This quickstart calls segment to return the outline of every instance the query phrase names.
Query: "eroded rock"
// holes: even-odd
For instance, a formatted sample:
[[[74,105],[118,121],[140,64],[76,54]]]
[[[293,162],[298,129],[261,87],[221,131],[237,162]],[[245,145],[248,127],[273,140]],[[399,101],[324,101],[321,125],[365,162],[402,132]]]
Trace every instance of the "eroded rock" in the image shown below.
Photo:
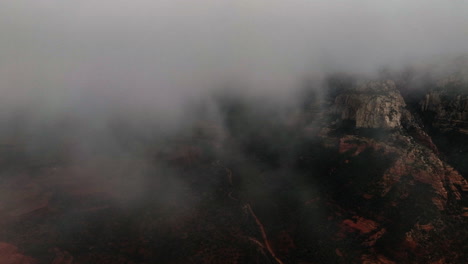
[[[337,96],[335,100],[335,112],[340,115],[342,120],[348,120],[355,121],[356,128],[383,128],[388,129],[401,127],[402,110],[405,106],[404,100],[397,89],[393,81],[386,81],[384,82],[370,82],[356,89],[348,91]]]

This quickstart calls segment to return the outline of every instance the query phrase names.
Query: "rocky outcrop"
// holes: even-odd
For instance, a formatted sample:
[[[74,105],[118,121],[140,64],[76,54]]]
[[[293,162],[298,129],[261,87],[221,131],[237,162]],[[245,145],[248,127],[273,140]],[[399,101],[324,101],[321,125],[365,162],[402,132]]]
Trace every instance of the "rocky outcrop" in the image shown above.
[[[451,135],[464,133],[467,117],[468,97],[459,90],[445,88],[432,90],[419,105],[409,100],[408,107],[392,81],[370,82],[356,89],[349,89],[336,96],[332,111],[338,118],[337,123],[329,124],[319,133],[324,147],[339,154],[329,171],[330,184],[336,193],[325,203],[324,207],[335,207],[327,217],[335,222],[334,239],[343,243],[350,240],[362,246],[359,257],[348,255],[344,247],[338,247],[336,254],[344,260],[359,259],[363,263],[405,263],[412,259],[416,263],[458,263],[462,257],[455,249],[467,240],[451,240],[451,230],[460,229],[466,224],[468,212],[466,205],[468,191],[468,183],[460,170],[461,166],[455,166],[453,157],[464,158],[462,148],[451,156],[444,156],[444,149],[439,153],[439,149],[447,145],[448,133],[444,133],[437,142],[428,124],[442,132],[445,128],[452,131]],[[357,128],[372,128],[378,130],[348,130],[350,124]],[[453,138],[453,144],[463,145],[464,141]],[[385,133],[381,133],[381,129],[386,129]],[[336,189],[345,194],[337,193]]]
[[[468,177],[468,164],[466,161],[468,158],[468,81],[457,78],[447,78],[438,82],[435,88],[431,89],[424,94],[420,96],[420,100],[415,102],[412,107],[419,110],[418,115],[420,116],[426,130],[442,155],[448,162],[466,178]]]
[[[335,206],[328,217],[337,224],[334,233],[334,240],[345,242],[353,239],[361,245],[362,252],[360,256],[362,263],[408,263],[407,249],[415,253],[410,257],[418,260],[414,263],[430,263],[428,256],[436,260],[443,260],[439,247],[444,244],[448,248],[455,248],[457,243],[450,240],[450,230],[462,226],[466,223],[463,202],[468,192],[468,182],[454,169],[439,158],[437,153],[421,144],[414,138],[403,131],[395,131],[384,138],[372,138],[355,135],[342,135],[332,131],[324,136],[324,142],[335,140],[336,146],[323,144],[326,148],[333,149],[339,154],[338,158],[339,162],[335,162],[328,175],[333,185],[346,195],[335,193],[324,207]],[[456,254],[444,253],[448,263],[456,263],[459,259]],[[344,254],[344,248],[340,248],[338,256],[344,255],[342,260],[348,260],[353,257]],[[371,249],[367,253],[365,249]]]
[[[396,186],[401,185],[401,179],[404,177],[409,177],[413,185],[419,183],[433,187],[431,192],[435,195],[431,198],[432,203],[440,210],[445,210],[449,196],[461,201],[462,191],[468,188],[468,182],[455,170],[452,167],[440,160],[436,153],[420,146],[415,140],[407,136],[399,135],[392,135],[393,144],[388,143],[367,138],[348,135],[340,138],[338,152],[344,154],[348,154],[350,157],[346,163],[352,162],[352,157],[357,157],[365,151],[371,150],[378,153],[383,156],[392,156],[396,159],[375,183],[378,188],[371,189],[373,193],[381,197],[386,196]]]
[[[421,102],[421,109],[423,112],[433,114],[433,119],[431,123],[434,127],[438,128],[444,131],[456,130],[462,133],[468,134],[468,95],[448,95],[443,91],[432,91],[425,96],[425,97]]]
[[[435,89],[426,94],[420,103],[420,110],[425,114],[430,125],[444,132],[453,130],[461,133],[468,134],[468,90],[466,90],[463,84],[458,81],[451,79],[439,83],[439,86]]]
[[[337,96],[335,100],[335,112],[340,115],[341,119],[355,121],[356,128],[381,128],[388,129],[400,127],[401,123],[402,110],[405,106],[404,100],[397,89],[393,81],[387,81],[383,82],[370,82],[356,89],[350,90]]]

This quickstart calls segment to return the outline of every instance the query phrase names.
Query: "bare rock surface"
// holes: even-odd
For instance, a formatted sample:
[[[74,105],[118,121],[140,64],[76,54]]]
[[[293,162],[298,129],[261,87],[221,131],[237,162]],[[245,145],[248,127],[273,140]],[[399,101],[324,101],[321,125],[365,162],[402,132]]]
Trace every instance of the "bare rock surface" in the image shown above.
[[[335,110],[340,116],[342,120],[350,120],[355,121],[356,128],[398,128],[401,124],[402,109],[405,107],[405,102],[397,89],[393,81],[386,81],[384,82],[370,82],[355,89],[346,92],[337,96],[335,102]]]

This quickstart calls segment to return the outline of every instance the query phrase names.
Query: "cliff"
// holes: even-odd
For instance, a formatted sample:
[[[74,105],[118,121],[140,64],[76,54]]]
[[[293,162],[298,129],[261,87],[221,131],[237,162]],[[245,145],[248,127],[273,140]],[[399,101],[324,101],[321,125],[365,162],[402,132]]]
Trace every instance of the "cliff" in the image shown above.
[[[428,92],[420,102],[420,111],[427,116],[429,124],[443,132],[452,131],[468,134],[468,90],[462,82],[456,79],[448,79],[440,82],[436,88]]]
[[[386,81],[384,82],[370,82],[357,88],[345,92],[337,96],[335,100],[335,112],[339,115],[342,120],[350,120],[354,121],[357,128],[383,128],[388,129],[401,127],[402,110],[405,106],[405,102],[397,89],[393,81]]]

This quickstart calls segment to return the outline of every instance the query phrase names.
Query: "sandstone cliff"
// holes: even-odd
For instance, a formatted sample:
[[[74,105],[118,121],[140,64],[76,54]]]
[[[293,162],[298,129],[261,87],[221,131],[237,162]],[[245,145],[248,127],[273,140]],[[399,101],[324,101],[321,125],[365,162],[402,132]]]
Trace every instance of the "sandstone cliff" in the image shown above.
[[[426,114],[429,118],[430,125],[441,130],[442,132],[447,131],[451,131],[453,130],[461,133],[468,134],[468,91],[462,82],[456,79],[450,79],[439,82],[437,89],[430,90],[421,101],[420,106],[421,111]]]
[[[405,102],[397,89],[393,81],[386,81],[384,82],[370,82],[356,89],[350,90],[337,96],[335,100],[335,110],[340,116],[342,120],[350,120],[355,121],[356,128],[398,128],[401,124],[402,109],[405,107]]]

